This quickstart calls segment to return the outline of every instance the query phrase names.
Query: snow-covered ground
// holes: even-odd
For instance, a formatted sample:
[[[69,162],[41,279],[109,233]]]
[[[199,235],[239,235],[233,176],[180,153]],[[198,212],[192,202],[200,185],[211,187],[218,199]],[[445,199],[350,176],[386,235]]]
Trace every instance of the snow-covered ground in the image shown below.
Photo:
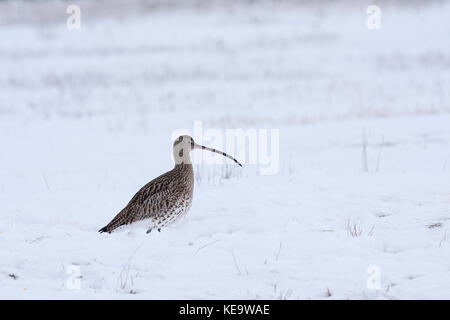
[[[184,8],[138,10],[118,16],[99,16],[82,11],[82,28],[70,31],[66,27],[67,14],[62,9],[60,22],[54,10],[50,21],[20,20],[20,8],[32,5],[26,2],[15,3],[16,21],[2,24],[0,35],[0,298],[30,299],[47,298],[202,299],[236,298],[241,299],[450,299],[450,40],[450,3],[444,1],[415,6],[395,6],[381,3],[381,30],[368,30],[366,24],[368,3],[353,2],[250,5],[188,9]],[[171,168],[171,134],[180,127],[193,131],[195,121],[201,121],[204,129],[280,129],[279,171],[276,175],[260,176],[256,165],[246,164],[243,169],[228,165],[197,165],[193,206],[185,218],[159,233],[146,234],[144,229],[124,230],[109,235],[96,232],[122,208],[142,185]],[[207,146],[220,147],[213,141],[204,141]],[[31,4],[42,11],[44,4]],[[12,4],[0,3],[4,9]]]

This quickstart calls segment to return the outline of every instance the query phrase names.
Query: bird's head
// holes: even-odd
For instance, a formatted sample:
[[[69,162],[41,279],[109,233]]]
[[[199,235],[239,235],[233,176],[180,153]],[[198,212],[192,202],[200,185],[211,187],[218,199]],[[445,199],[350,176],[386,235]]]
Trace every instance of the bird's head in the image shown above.
[[[187,135],[183,135],[174,140],[173,147],[173,153],[175,164],[191,164],[189,153],[191,150],[196,149],[206,150],[212,152],[217,153],[232,160],[240,166],[243,167],[238,161],[224,152],[204,146],[197,144],[191,136]]]

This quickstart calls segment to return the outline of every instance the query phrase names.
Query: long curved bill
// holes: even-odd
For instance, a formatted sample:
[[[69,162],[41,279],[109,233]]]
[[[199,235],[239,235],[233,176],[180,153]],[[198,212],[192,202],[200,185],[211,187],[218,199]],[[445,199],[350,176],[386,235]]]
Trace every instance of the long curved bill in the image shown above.
[[[234,158],[224,152],[211,148],[197,144],[195,144],[194,147],[194,149],[200,149],[205,150],[219,154],[232,160],[237,164],[242,167],[242,164],[240,163]]]

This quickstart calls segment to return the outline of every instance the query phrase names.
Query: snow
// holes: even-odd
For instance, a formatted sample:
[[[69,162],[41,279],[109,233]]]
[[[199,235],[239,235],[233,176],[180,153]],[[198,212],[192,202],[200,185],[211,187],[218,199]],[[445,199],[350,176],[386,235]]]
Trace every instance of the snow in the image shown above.
[[[366,29],[366,4],[339,2],[335,4],[266,4],[262,6],[236,5],[232,11],[216,5],[207,10],[178,8],[125,15],[119,18],[83,14],[81,30],[68,31],[63,9],[60,22],[4,24],[0,30],[0,251],[0,299],[450,299],[450,253],[448,229],[450,221],[450,41],[449,2],[438,2],[417,7],[382,4],[381,30]],[[279,173],[261,176],[258,165],[247,163],[242,169],[232,164],[197,164],[193,207],[183,219],[160,232],[145,233],[146,228],[127,229],[111,234],[98,233],[144,184],[173,167],[171,134],[182,128],[193,132],[195,121],[201,121],[203,129],[279,129]],[[374,271],[381,281],[375,289],[369,285]],[[206,145],[220,149],[220,142],[204,139]],[[80,288],[75,288],[78,269]],[[44,6],[23,2],[21,6]]]

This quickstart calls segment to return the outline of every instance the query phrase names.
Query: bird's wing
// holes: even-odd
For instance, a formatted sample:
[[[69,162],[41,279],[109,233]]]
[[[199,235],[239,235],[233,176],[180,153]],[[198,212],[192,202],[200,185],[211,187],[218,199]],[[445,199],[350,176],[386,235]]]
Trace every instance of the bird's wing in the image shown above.
[[[107,226],[100,230],[102,232],[110,232],[120,226],[132,223],[144,219],[149,218],[161,211],[163,199],[170,199],[173,191],[170,187],[166,175],[161,176],[156,178],[141,188],[133,197],[129,202],[126,207],[121,210],[111,221]]]

